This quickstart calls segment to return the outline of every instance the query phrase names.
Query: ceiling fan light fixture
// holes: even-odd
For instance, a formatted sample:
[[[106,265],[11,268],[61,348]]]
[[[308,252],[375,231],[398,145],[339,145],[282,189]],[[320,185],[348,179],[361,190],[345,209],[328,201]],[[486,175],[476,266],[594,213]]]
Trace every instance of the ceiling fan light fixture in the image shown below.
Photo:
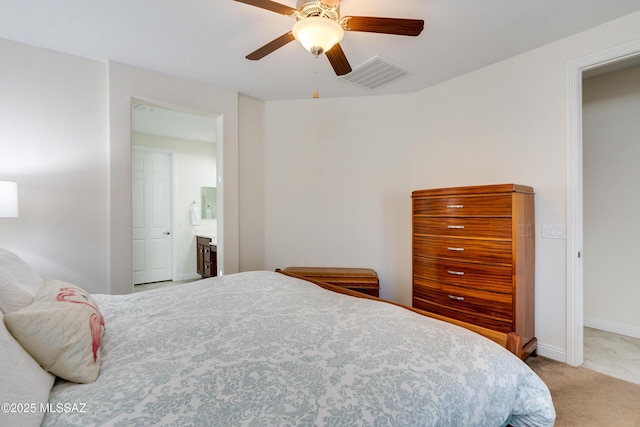
[[[297,21],[292,28],[292,32],[294,36],[303,46],[306,49],[317,56],[331,49],[333,46],[341,41],[344,35],[344,30],[341,25],[337,22],[328,18],[316,16],[312,16]]]

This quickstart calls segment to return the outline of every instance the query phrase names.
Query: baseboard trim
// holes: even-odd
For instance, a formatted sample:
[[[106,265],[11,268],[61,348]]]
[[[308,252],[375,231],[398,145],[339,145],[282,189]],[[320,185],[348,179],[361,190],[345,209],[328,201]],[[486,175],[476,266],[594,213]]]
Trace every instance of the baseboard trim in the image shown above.
[[[187,273],[185,274],[178,275],[178,277],[173,281],[178,281],[195,280],[203,278],[198,274],[196,273]]]
[[[537,351],[538,355],[554,360],[565,363],[567,363],[567,355],[565,349],[550,345],[538,342]]]
[[[623,324],[619,323],[595,318],[586,316],[584,318],[584,323],[585,327],[601,330],[631,337],[640,339],[640,327],[636,326]]]

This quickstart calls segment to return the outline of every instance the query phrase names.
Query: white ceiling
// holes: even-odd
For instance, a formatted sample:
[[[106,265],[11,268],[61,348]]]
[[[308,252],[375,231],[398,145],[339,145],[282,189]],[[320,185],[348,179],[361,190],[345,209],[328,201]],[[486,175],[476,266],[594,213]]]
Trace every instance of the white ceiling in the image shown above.
[[[293,18],[229,0],[0,0],[0,37],[98,60],[112,60],[147,69],[226,87],[263,100],[310,98],[314,87],[313,73],[317,70],[320,97],[333,97],[412,92],[554,41],[640,9],[640,0],[393,0],[384,1],[342,0],[341,15],[380,16],[425,19],[425,29],[418,38],[400,36],[347,32],[341,44],[353,68],[375,56],[379,56],[411,71],[411,75],[372,91],[338,80],[325,57],[315,58],[294,41],[259,61],[245,60],[245,55],[288,31],[294,22]],[[296,0],[280,0],[281,4],[296,7]]]

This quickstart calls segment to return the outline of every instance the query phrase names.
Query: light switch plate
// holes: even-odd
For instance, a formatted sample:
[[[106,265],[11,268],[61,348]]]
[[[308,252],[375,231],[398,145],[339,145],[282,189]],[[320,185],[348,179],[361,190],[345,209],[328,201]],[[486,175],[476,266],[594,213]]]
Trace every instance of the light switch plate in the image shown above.
[[[565,227],[564,225],[550,224],[542,224],[542,237],[545,238],[564,239],[566,236]]]

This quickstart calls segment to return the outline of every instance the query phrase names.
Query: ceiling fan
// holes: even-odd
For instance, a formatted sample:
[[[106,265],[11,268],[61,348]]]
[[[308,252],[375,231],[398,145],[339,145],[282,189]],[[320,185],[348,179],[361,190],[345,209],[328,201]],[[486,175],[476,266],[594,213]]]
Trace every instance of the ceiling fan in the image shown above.
[[[344,31],[356,31],[411,36],[418,36],[424,28],[424,20],[378,17],[356,16],[340,17],[340,0],[297,0],[297,9],[269,0],[233,0],[243,3],[285,15],[294,17],[296,21],[291,30],[247,55],[247,59],[258,60],[280,48],[297,38],[305,48],[317,57],[325,53],[336,74],[340,76],[350,73],[352,69],[339,43],[344,35]]]

